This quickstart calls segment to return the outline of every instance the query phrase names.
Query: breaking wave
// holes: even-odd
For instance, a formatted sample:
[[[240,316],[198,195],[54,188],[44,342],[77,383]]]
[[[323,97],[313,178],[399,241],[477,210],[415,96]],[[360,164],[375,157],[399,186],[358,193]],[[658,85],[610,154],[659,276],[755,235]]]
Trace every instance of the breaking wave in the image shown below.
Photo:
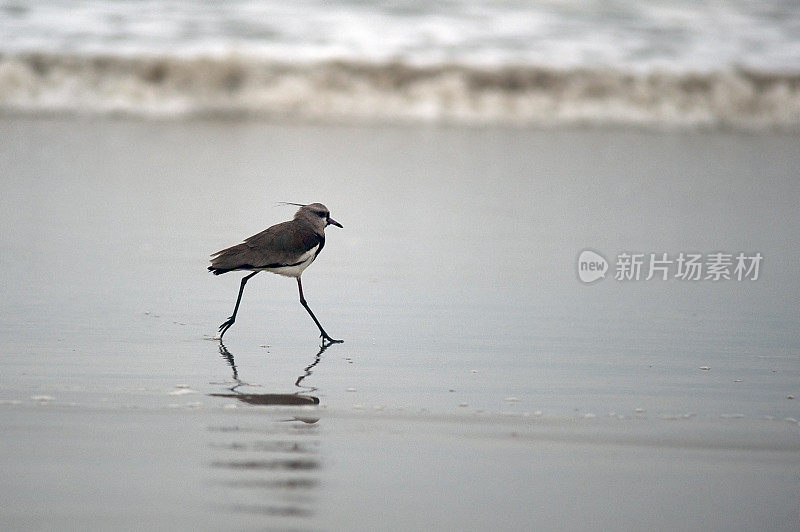
[[[580,125],[610,125],[664,128],[726,128],[740,130],[800,130],[800,74],[760,72],[746,69],[697,73],[660,71],[642,72],[581,68],[569,70],[531,66],[488,68],[461,65],[415,66],[398,62],[380,63],[337,61],[291,64],[241,56],[205,57],[33,54],[0,55],[0,114],[63,114],[124,116],[165,119],[204,118],[240,118],[334,122],[365,122],[545,126]]]

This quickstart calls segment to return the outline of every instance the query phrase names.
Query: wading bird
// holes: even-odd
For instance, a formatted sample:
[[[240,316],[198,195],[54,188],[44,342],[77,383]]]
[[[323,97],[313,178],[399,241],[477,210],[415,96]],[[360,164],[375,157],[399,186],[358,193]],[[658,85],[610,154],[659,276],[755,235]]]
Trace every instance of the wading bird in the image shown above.
[[[226,331],[234,324],[245,286],[248,280],[261,271],[268,271],[281,275],[296,278],[301,302],[319,329],[323,342],[336,343],[343,342],[331,338],[323,328],[304,298],[301,280],[301,274],[316,258],[324,247],[325,241],[324,229],[330,224],[342,228],[342,225],[331,218],[329,210],[321,203],[304,204],[284,203],[300,207],[292,220],[277,224],[247,239],[242,243],[214,253],[211,257],[211,265],[207,269],[216,275],[234,271],[251,271],[242,279],[233,314],[219,327],[221,340]]]

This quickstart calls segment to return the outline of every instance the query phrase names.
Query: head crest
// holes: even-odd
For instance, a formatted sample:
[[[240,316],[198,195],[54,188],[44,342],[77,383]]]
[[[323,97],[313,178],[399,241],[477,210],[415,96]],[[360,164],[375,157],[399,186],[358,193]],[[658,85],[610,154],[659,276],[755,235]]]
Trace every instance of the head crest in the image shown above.
[[[277,201],[276,206],[281,205],[291,205],[295,206],[304,207],[308,205],[306,204],[302,204],[290,202],[278,202]]]

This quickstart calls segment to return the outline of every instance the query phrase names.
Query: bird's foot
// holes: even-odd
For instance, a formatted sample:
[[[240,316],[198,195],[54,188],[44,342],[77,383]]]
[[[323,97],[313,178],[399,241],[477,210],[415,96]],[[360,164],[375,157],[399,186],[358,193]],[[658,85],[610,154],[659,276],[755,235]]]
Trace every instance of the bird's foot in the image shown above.
[[[327,347],[333,344],[338,343],[343,343],[344,341],[345,340],[338,339],[334,339],[330,337],[326,334],[321,334],[320,336],[322,339],[322,345],[323,347]]]
[[[219,328],[220,335],[220,339],[221,341],[222,337],[229,328],[234,324],[235,320],[234,316],[230,316],[225,322],[221,324]]]

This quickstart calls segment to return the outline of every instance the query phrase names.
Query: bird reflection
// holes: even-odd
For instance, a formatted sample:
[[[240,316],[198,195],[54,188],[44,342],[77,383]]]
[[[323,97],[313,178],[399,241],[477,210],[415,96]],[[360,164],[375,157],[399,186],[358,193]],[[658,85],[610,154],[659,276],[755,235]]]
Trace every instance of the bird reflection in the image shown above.
[[[238,390],[243,386],[254,386],[239,379],[238,371],[233,354],[220,342],[219,351],[222,358],[226,360],[232,370],[232,377],[235,384],[229,388],[231,393],[212,393],[211,396],[218,397],[233,398],[248,404],[257,405],[304,406],[318,405],[320,401],[317,396],[309,395],[318,389],[312,386],[305,386],[300,383],[312,373],[312,369],[320,362],[322,355],[331,344],[323,343],[311,364],[305,367],[302,373],[295,382],[295,386],[304,389],[304,393],[299,391],[291,394],[266,394],[246,393]],[[302,421],[315,423],[319,419],[302,418]]]
[[[316,515],[317,493],[324,462],[321,455],[317,409],[309,409],[294,417],[283,419],[283,411],[265,412],[264,416],[234,416],[224,415],[222,424],[209,427],[210,446],[214,451],[213,459],[208,463],[214,477],[212,482],[230,489],[226,491],[227,509],[232,512],[261,515],[295,521],[293,528],[304,528],[301,521]],[[320,399],[312,393],[318,388],[302,384],[311,373],[330,344],[324,344],[294,382],[297,393],[249,393],[256,385],[242,381],[233,354],[220,342],[219,353],[231,369],[233,382],[225,382],[226,393],[212,393],[211,396],[233,399],[252,405],[307,406],[319,405]]]

